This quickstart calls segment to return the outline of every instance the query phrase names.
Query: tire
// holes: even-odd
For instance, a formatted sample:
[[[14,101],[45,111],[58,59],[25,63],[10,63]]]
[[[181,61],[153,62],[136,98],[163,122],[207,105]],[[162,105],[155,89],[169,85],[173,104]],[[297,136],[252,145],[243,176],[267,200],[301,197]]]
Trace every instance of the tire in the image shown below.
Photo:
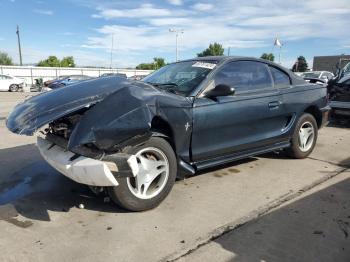
[[[177,173],[177,163],[175,154],[170,144],[165,139],[158,137],[152,137],[146,142],[139,146],[128,148],[125,153],[136,155],[140,167],[146,167],[149,162],[151,165],[150,171],[144,171],[143,168],[135,178],[117,178],[119,185],[114,187],[108,187],[108,192],[112,200],[121,207],[131,211],[142,211],[152,209],[158,206],[167,196],[173,187]],[[143,179],[148,175],[150,179]],[[138,182],[138,180],[141,187],[138,187]],[[154,165],[154,163],[159,163],[158,165]]]
[[[14,84],[11,84],[9,88],[9,91],[12,92],[17,92],[19,88],[18,85]]]
[[[305,158],[310,155],[314,148],[317,140],[318,134],[318,128],[317,123],[314,117],[310,114],[304,113],[299,119],[294,130],[293,135],[291,141],[291,146],[287,149],[287,153],[293,158],[301,159]],[[302,139],[304,136],[304,140]]]

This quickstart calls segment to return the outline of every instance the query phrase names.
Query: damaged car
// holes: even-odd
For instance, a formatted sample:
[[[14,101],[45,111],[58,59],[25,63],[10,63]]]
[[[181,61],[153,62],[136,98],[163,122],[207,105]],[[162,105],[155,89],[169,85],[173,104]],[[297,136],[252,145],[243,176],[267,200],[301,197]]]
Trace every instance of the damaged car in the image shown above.
[[[348,74],[336,81],[330,83],[327,88],[328,88],[329,95],[330,101],[330,105],[332,109],[331,114],[333,119],[350,119],[350,74]]]
[[[115,77],[93,79],[72,85],[69,89],[62,88],[35,96],[16,106],[7,118],[7,126],[10,131],[23,135],[37,135],[37,145],[43,158],[53,167],[66,176],[79,183],[106,189],[113,201],[122,207],[134,211],[148,210],[160,204],[170,192],[176,179],[195,174],[199,170],[217,166],[236,160],[276,150],[286,150],[293,158],[306,158],[313,150],[316,143],[318,131],[326,122],[329,109],[326,87],[309,83],[277,64],[264,60],[252,58],[219,56],[199,58],[168,64],[139,81]]]

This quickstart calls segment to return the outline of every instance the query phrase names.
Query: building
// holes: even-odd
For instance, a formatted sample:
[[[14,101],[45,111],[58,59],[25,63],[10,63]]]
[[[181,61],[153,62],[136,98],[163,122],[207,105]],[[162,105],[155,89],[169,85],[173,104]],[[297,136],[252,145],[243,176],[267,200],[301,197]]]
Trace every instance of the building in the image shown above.
[[[337,64],[340,63],[342,69],[348,62],[349,64],[350,60],[350,55],[338,55],[336,56],[315,56],[313,60],[313,71],[329,71],[335,73],[336,73],[337,69]]]

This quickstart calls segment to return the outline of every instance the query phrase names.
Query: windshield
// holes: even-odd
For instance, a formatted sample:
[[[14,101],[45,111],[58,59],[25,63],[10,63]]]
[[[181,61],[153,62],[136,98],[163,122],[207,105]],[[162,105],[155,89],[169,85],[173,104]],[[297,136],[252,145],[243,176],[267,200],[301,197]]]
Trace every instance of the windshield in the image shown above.
[[[184,95],[190,94],[192,90],[198,86],[213,68],[215,68],[217,61],[186,61],[184,62],[180,62],[167,65],[154,72],[148,76],[142,79],[142,81],[153,85],[171,92],[178,93]]]
[[[308,73],[303,73],[302,75],[305,79],[305,77],[310,78],[319,78],[320,74],[320,72],[306,72]]]
[[[345,65],[342,71],[343,71],[343,75],[346,75],[350,73],[350,63],[349,63]]]

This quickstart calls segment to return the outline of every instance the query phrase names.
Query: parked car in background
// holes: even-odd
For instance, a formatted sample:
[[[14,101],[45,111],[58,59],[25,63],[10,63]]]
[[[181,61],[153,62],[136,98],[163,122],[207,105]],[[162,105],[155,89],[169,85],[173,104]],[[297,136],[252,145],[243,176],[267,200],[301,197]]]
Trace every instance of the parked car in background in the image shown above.
[[[122,73],[105,73],[100,76],[101,77],[106,77],[115,76],[125,78],[127,78],[127,75]]]
[[[56,81],[58,81],[66,78],[70,76],[64,75],[61,76],[58,77],[58,78],[50,80],[48,80],[43,83],[45,87],[46,87],[52,83]]]
[[[134,75],[136,76],[132,76],[127,79],[133,80],[135,80],[139,81],[146,77],[148,75]]]
[[[107,77],[86,81],[52,92],[33,97],[16,106],[9,116],[6,123],[9,130],[17,134],[28,135],[39,134],[37,144],[40,152],[46,161],[64,175],[80,183],[104,188],[115,203],[129,210],[138,211],[154,208],[163,201],[173,187],[176,178],[194,174],[198,171],[227,163],[236,160],[276,150],[286,150],[292,158],[305,158],[312,152],[316,144],[318,130],[326,123],[329,109],[327,97],[327,89],[320,85],[310,84],[283,67],[267,60],[243,57],[220,56],[197,58],[169,64],[152,73],[141,81],[132,81],[128,79]]]
[[[320,79],[327,83],[330,80],[334,78],[334,74],[330,72],[326,71],[311,71],[307,72],[303,72],[300,76],[307,80],[312,79]]]
[[[338,68],[338,70],[336,78],[339,80],[345,76],[350,74],[350,62],[348,63],[342,68]],[[339,66],[339,65],[340,64],[336,65]]]
[[[330,101],[330,105],[332,109],[331,114],[333,119],[350,119],[350,74],[346,74],[346,75],[338,80],[334,81],[331,81],[328,86],[328,90]]]
[[[86,80],[92,79],[94,78],[89,76],[83,75],[71,75],[64,78],[60,79],[59,79],[53,82],[46,87],[45,90],[48,91],[59,88],[67,86],[78,82]]]
[[[17,77],[6,75],[0,75],[0,91],[9,91],[11,92],[22,91],[25,84],[25,80]]]

